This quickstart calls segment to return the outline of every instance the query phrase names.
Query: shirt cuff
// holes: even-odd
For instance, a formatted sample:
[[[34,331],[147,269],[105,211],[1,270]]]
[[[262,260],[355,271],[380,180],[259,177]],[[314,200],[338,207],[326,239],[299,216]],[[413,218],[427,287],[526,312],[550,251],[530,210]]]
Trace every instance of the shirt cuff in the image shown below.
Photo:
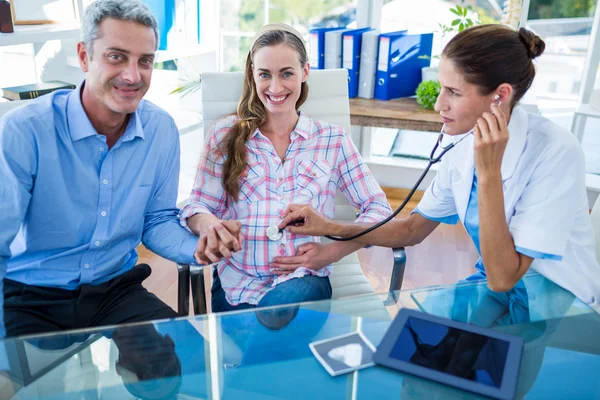
[[[416,212],[428,219],[434,221],[441,223],[452,225],[456,225],[458,223],[459,219],[458,215],[456,214],[450,216],[442,217],[432,217],[424,213],[417,207],[409,214],[412,214]]]
[[[568,231],[544,229],[540,227],[534,227],[522,225],[517,225],[512,221],[509,228],[515,246],[544,254],[563,256],[566,250],[568,241]]]
[[[547,259],[557,261],[562,261],[563,257],[558,255],[544,253],[523,248],[519,246],[516,246],[515,248],[517,252],[518,252],[534,259]]]
[[[182,263],[191,264],[195,264],[196,262],[193,256],[197,246],[198,238],[194,236],[186,239],[182,244],[180,251],[180,258],[182,261]]]

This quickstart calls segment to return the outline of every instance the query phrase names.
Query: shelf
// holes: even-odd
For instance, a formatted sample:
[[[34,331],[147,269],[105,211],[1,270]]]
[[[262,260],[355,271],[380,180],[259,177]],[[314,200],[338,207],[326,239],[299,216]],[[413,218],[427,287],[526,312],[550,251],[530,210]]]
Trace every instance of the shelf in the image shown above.
[[[70,39],[79,40],[80,36],[80,31],[79,24],[45,24],[43,25],[15,26],[13,33],[0,33],[0,46],[6,46],[33,43],[43,43],[49,40],[61,40]]]

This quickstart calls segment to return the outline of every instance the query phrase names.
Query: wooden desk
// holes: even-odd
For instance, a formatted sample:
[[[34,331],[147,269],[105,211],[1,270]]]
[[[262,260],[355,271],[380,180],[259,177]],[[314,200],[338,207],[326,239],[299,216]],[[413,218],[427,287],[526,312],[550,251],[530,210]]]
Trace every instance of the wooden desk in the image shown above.
[[[439,132],[443,126],[439,114],[432,110],[424,110],[419,106],[414,98],[404,98],[386,101],[371,99],[353,98],[350,101],[350,110],[351,124],[357,126],[390,128],[425,131]]]

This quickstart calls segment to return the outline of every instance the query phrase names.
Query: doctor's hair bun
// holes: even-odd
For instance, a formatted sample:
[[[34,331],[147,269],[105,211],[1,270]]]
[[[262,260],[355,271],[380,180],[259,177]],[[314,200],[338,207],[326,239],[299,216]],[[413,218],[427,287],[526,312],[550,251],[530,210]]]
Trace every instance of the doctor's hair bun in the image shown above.
[[[531,59],[538,57],[544,52],[546,46],[544,41],[538,36],[534,33],[524,28],[521,28],[518,30],[519,38],[526,48],[528,57]]]

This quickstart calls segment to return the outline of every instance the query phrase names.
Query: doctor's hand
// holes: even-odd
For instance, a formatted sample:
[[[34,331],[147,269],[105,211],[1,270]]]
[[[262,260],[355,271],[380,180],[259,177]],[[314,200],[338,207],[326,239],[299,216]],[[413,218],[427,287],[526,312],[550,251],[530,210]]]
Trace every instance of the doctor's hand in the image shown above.
[[[317,236],[321,236],[331,234],[333,231],[334,222],[330,220],[312,207],[307,205],[302,205],[290,204],[284,211],[284,218],[277,228],[281,229],[285,228],[285,230],[291,233],[304,235]],[[300,221],[290,226],[286,226],[294,221]]]
[[[226,220],[219,220],[211,225],[201,236],[198,241],[197,247],[194,253],[194,257],[197,263],[202,264],[208,264],[220,261],[223,258],[227,258],[231,257],[232,253],[241,250],[243,241],[241,230],[242,225],[240,221]]]
[[[509,132],[507,126],[507,119],[500,107],[493,103],[491,106],[492,113],[486,112],[478,119],[473,131],[474,141],[474,150],[475,166],[478,178],[500,176],[502,160],[509,137]]]
[[[272,272],[277,275],[286,275],[292,273],[298,268],[303,267],[317,271],[330,264],[339,261],[340,257],[340,253],[334,243],[324,244],[312,242],[300,245],[297,249],[297,252],[295,256],[274,257],[269,266],[274,269]]]

